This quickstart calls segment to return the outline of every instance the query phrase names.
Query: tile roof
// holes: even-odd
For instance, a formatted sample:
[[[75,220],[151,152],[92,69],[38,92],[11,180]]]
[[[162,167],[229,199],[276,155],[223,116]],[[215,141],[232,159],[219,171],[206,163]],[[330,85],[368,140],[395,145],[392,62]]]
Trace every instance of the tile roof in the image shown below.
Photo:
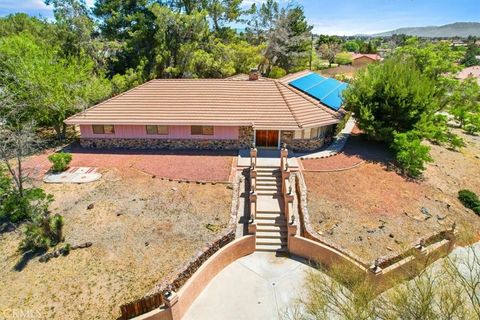
[[[477,78],[477,81],[480,85],[480,66],[473,66],[465,68],[458,73],[456,77],[458,79],[464,80],[465,79],[471,77]]]
[[[354,60],[362,57],[366,57],[371,59],[374,60],[380,60],[381,58],[381,56],[377,54],[369,54],[353,53],[352,55],[352,59]]]
[[[279,81],[263,78],[263,81],[231,81],[239,79],[155,79],[103,102],[69,118],[65,122],[69,124],[113,124],[134,125],[155,124],[178,125],[196,125],[249,126],[262,129],[275,129],[292,130],[306,127],[327,125],[340,122],[341,114],[330,110],[317,101]]]

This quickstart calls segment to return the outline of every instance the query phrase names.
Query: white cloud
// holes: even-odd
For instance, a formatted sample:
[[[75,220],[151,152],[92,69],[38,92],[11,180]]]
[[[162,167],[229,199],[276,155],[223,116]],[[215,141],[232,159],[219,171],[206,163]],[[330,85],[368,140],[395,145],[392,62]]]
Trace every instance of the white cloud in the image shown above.
[[[16,0],[1,0],[0,3],[0,9],[24,10],[44,10],[49,8],[47,7],[43,1],[44,0],[24,0],[20,1]]]

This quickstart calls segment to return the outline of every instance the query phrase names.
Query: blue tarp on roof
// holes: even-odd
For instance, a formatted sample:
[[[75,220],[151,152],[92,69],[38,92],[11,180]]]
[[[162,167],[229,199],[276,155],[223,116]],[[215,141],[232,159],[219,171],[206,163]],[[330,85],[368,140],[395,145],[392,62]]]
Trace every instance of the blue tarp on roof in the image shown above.
[[[338,110],[343,104],[342,94],[343,90],[347,88],[347,84],[332,78],[326,78],[314,73],[310,73],[310,74],[292,81],[288,84],[316,99],[334,110]]]

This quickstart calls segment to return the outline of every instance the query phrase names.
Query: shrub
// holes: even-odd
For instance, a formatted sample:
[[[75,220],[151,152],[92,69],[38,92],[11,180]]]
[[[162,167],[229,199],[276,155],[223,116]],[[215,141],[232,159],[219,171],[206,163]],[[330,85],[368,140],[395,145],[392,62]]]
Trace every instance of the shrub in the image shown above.
[[[352,57],[350,53],[346,52],[340,52],[342,53],[338,53],[335,57],[335,63],[337,63],[339,65],[344,65],[351,64],[352,62]]]
[[[430,147],[421,144],[421,138],[410,132],[406,133],[398,133],[394,135],[394,141],[392,145],[396,152],[396,159],[399,165],[402,169],[403,173],[411,177],[419,177],[425,169],[425,163],[433,161],[429,154]]]
[[[286,75],[287,74],[285,70],[279,67],[275,66],[273,66],[270,71],[269,76],[270,78],[277,79],[282,77]]]
[[[24,230],[24,238],[20,244],[20,250],[24,252],[32,250],[32,251],[41,250],[46,250],[50,247],[54,246],[63,240],[63,236],[62,231],[64,222],[61,215],[55,214],[57,215],[51,216],[40,215],[31,222],[25,225]]]
[[[469,190],[463,189],[458,192],[458,198],[466,208],[468,208],[472,210],[478,215],[480,215],[480,200],[477,195],[473,192]]]
[[[68,167],[72,159],[72,155],[69,153],[55,153],[47,157],[52,164],[52,171],[55,172],[60,172],[65,171]]]

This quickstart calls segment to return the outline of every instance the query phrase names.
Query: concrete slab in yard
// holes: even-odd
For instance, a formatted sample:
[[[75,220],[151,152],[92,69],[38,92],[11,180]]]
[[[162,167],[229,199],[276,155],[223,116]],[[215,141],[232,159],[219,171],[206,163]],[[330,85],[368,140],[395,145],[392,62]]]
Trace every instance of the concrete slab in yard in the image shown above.
[[[86,183],[95,181],[101,178],[102,175],[96,171],[96,168],[88,167],[71,167],[67,171],[59,173],[47,173],[43,180],[46,183]]]
[[[237,260],[225,268],[211,281],[189,309],[183,319],[187,320],[246,319],[285,319],[298,311],[300,298],[305,297],[304,282],[309,272],[320,272],[300,259],[281,257],[277,257],[272,253],[255,252],[255,253]]]

